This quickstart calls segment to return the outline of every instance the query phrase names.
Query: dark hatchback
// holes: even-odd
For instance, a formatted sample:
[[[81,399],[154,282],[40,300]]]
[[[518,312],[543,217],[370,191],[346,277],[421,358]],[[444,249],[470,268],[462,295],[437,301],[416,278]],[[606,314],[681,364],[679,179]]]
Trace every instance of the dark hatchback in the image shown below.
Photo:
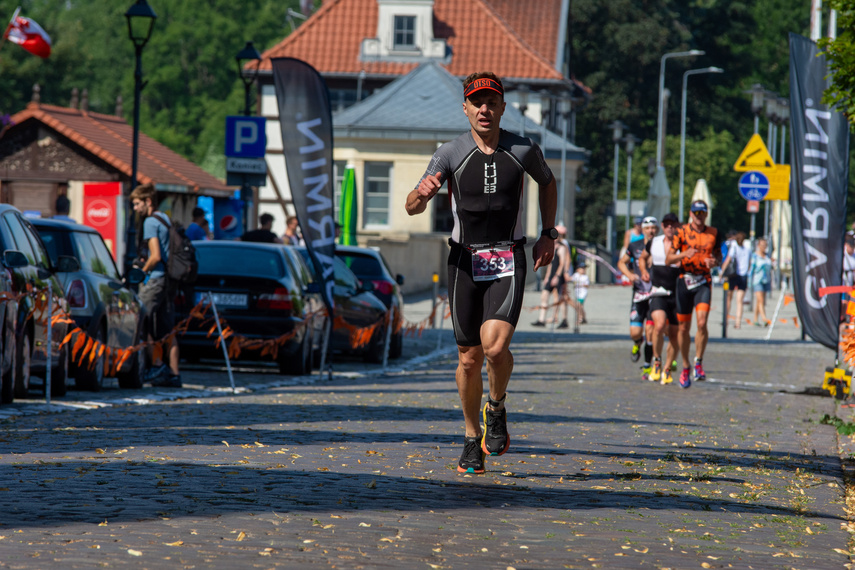
[[[141,305],[137,296],[123,279],[103,238],[95,229],[79,224],[49,219],[31,219],[32,224],[38,231],[52,262],[56,265],[61,256],[69,256],[78,260],[79,268],[75,271],[57,271],[57,275],[62,283],[73,320],[89,336],[113,350],[127,348],[140,342]],[[105,352],[90,366],[77,367],[73,362],[71,371],[77,387],[94,391],[101,390],[108,372]],[[141,352],[135,352],[116,373],[121,388],[138,388],[142,386],[142,371],[144,364]],[[138,274],[132,281],[138,282],[142,272],[131,270]]]
[[[221,317],[233,332],[250,340],[271,340],[293,332],[295,336],[279,347],[276,361],[283,374],[299,375],[311,373],[314,357],[313,318],[317,318],[317,296],[306,291],[297,276],[297,270],[281,245],[232,241],[194,241],[199,268],[196,282],[185,290],[176,304],[177,320],[186,317],[193,306],[211,296]],[[187,332],[178,339],[182,357],[192,361],[202,357],[222,358],[222,348],[215,346],[217,332],[208,336],[214,322],[191,321]],[[256,350],[244,351],[239,356],[244,359],[259,360],[268,358]]]
[[[67,344],[60,351],[59,347],[69,327],[62,319],[54,319],[48,340],[48,317],[38,307],[46,305],[48,288],[51,292],[53,316],[58,318],[69,310],[56,272],[60,269],[75,269],[77,260],[61,257],[55,266],[51,261],[40,238],[28,219],[10,204],[0,204],[0,248],[3,252],[3,270],[0,279],[0,290],[20,298],[16,301],[3,301],[2,368],[2,402],[9,403],[16,397],[23,398],[29,394],[31,373],[44,377],[48,367],[51,367],[51,396],[61,396],[66,393],[69,365],[69,349]],[[51,357],[48,363],[47,350],[49,342],[51,347]]]
[[[364,282],[369,281],[374,285],[373,294],[383,302],[387,309],[394,310],[395,322],[395,327],[399,328],[403,318],[404,301],[401,292],[401,287],[404,283],[404,276],[400,274],[393,275],[388,263],[378,249],[367,247],[348,246],[336,245],[336,254],[359,279]],[[397,358],[402,354],[403,338],[403,331],[399,330],[391,336],[389,352],[389,358]]]
[[[334,284],[333,293],[336,315],[342,317],[346,323],[360,328],[369,326],[386,320],[387,309],[384,303],[373,293],[374,287],[373,283],[360,281],[341,259],[337,257],[334,260]],[[386,336],[386,326],[377,326],[368,343],[356,348],[352,348],[350,331],[346,328],[334,328],[331,340],[331,350],[344,353],[360,355],[367,362],[381,363],[385,352]],[[294,247],[300,254],[307,267],[313,267],[305,247]],[[315,285],[311,290],[318,290]]]

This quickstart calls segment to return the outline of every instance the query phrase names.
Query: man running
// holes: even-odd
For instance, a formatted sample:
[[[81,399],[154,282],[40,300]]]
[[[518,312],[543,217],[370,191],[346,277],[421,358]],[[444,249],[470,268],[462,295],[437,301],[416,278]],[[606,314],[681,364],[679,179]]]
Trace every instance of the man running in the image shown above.
[[[643,279],[640,259],[646,245],[658,231],[658,223],[655,217],[650,216],[643,218],[641,225],[643,239],[630,242],[626,250],[618,261],[618,268],[632,283],[632,304],[630,310],[630,334],[633,344],[631,355],[631,360],[636,363],[641,356],[642,343],[644,343],[644,363],[642,367],[642,378],[648,379],[651,367],[651,358],[654,350],[651,343],[653,326],[652,321],[648,322],[649,300],[651,285],[649,278]]]
[[[696,200],[690,206],[690,223],[682,227],[675,235],[672,241],[670,250],[666,258],[666,264],[680,263],[682,271],[676,287],[677,318],[679,322],[679,341],[683,367],[679,382],[682,388],[688,388],[691,384],[689,353],[692,312],[696,312],[697,329],[695,339],[696,355],[694,365],[694,377],[696,381],[706,380],[702,362],[709,335],[707,326],[711,299],[711,279],[710,270],[721,263],[721,248],[722,236],[718,230],[705,224],[709,206],[702,200]]]
[[[458,352],[456,379],[465,422],[464,448],[458,464],[460,473],[484,473],[484,454],[500,455],[506,452],[510,443],[506,422],[505,396],[513,366],[509,345],[521,312],[526,270],[523,227],[523,190],[526,172],[538,183],[541,220],[544,229],[533,249],[534,269],[551,264],[557,235],[554,224],[557,203],[556,182],[537,143],[499,128],[505,107],[502,81],[492,72],[470,74],[463,83],[463,109],[470,123],[470,131],[437,149],[423,177],[407,197],[406,210],[411,215],[423,213],[444,182],[448,181],[454,219],[448,265],[449,300]],[[479,420],[483,390],[481,368],[486,358],[490,394],[483,408],[484,431]]]
[[[660,381],[664,385],[672,382],[671,369],[671,362],[676,359],[679,339],[675,297],[676,283],[680,273],[680,264],[667,265],[665,261],[675,233],[681,225],[675,213],[667,213],[661,222],[663,234],[655,237],[648,242],[641,256],[642,279],[647,279],[647,266],[650,270],[649,279],[652,287],[649,308],[651,318],[653,322],[653,362],[649,380]],[[666,363],[663,368],[661,356],[666,332],[670,340],[667,355]]]

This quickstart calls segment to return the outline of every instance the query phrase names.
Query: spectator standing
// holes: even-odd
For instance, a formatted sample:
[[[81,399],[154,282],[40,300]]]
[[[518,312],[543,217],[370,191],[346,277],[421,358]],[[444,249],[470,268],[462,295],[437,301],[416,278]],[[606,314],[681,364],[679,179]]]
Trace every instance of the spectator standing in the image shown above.
[[[297,216],[289,216],[286,220],[286,228],[281,240],[287,245],[301,245],[303,240],[299,234],[299,226]]]
[[[768,243],[765,238],[758,239],[755,252],[752,257],[748,277],[750,283],[754,294],[754,322],[755,326],[767,326],[770,324],[767,318],[765,310],[765,303],[767,294],[771,291],[771,272],[772,264],[770,259],[766,253]]]
[[[734,328],[739,329],[742,322],[744,300],[745,294],[748,289],[748,276],[751,260],[751,246],[746,240],[745,232],[737,232],[727,249],[727,256],[722,265],[722,275],[730,265],[734,265],[735,271],[728,279],[729,286],[726,303],[726,313],[729,318],[733,298],[735,297],[736,303],[735,321]]]
[[[156,209],[157,195],[155,188],[150,182],[136,187],[130,195],[134,211],[142,218],[142,236],[138,249],[141,254],[143,263],[141,268],[146,274],[146,279],[139,287],[139,297],[143,307],[143,317],[147,340],[151,341],[163,339],[173,330],[175,317],[173,301],[177,286],[168,276],[166,272],[169,248],[169,229],[172,223],[168,216]],[[179,352],[177,343],[174,339],[164,347],[164,353],[168,355],[169,366],[153,357],[151,369],[145,374],[145,380],[157,387],[182,387],[179,369]]]
[[[584,309],[584,303],[586,299],[590,285],[590,280],[586,272],[586,263],[583,261],[579,261],[576,266],[575,270],[570,279],[574,286],[572,294],[574,295],[578,304],[577,309],[577,324],[587,324],[586,313]]]
[[[204,240],[211,239],[210,233],[208,229],[208,223],[205,215],[205,211],[201,208],[195,207],[192,212],[193,221],[186,228],[185,233],[188,238],[192,240]]]
[[[59,195],[55,202],[55,208],[56,214],[52,218],[57,220],[75,223],[77,222],[69,216],[70,210],[70,200],[64,195]]]
[[[268,213],[264,213],[259,218],[260,225],[259,229],[254,230],[244,233],[239,240],[247,242],[272,243],[283,243],[281,239],[276,234],[271,231],[274,220],[274,216]]]

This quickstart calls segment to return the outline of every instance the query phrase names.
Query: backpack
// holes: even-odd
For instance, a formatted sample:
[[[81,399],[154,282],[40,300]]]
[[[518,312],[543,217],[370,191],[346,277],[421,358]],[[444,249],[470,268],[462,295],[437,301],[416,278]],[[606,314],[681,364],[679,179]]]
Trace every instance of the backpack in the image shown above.
[[[169,240],[168,249],[169,249],[166,261],[167,275],[176,282],[184,284],[191,284],[195,282],[198,270],[198,262],[196,258],[196,250],[191,241],[187,236],[183,225],[179,222],[170,220],[170,224],[160,216],[154,213],[154,217],[168,228]]]

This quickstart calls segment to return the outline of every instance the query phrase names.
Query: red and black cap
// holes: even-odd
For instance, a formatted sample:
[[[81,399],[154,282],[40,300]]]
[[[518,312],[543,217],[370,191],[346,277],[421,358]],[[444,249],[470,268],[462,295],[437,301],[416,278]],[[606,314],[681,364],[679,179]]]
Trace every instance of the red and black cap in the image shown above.
[[[464,98],[468,98],[475,92],[487,89],[487,90],[491,90],[503,96],[504,94],[504,90],[501,82],[487,77],[486,77],[476,79],[464,88]]]

